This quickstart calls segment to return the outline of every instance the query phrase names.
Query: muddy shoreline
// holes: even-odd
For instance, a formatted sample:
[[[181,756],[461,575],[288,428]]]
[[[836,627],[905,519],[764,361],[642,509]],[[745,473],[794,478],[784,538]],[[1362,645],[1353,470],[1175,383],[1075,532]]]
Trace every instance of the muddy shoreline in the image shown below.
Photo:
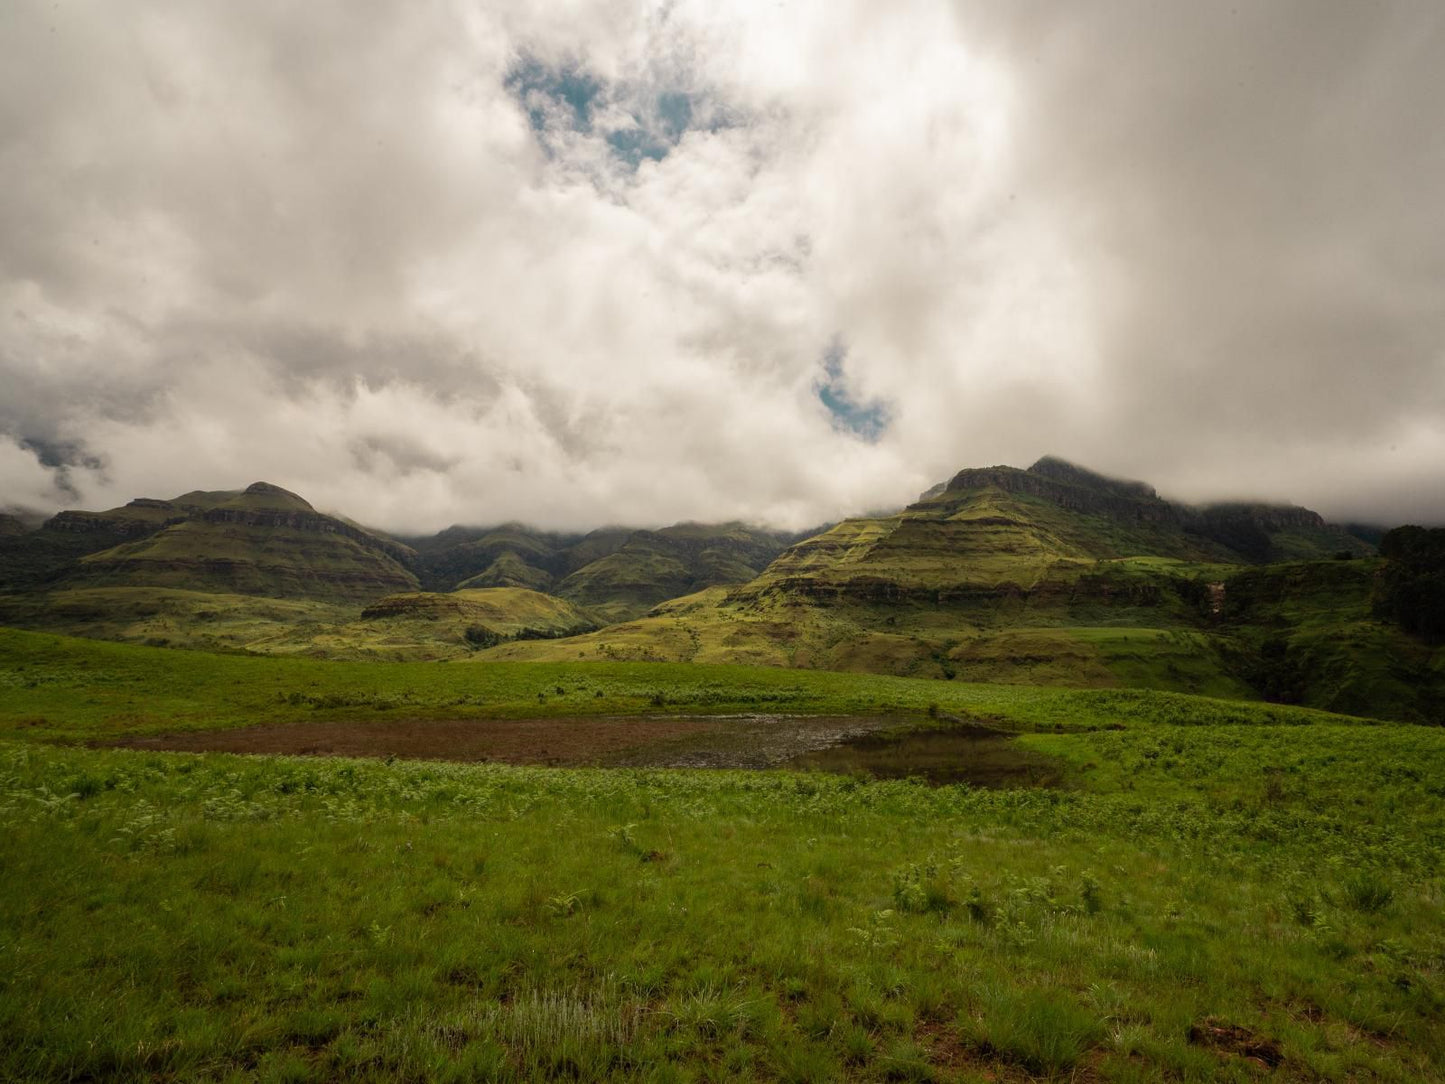
[[[1061,766],[1016,744],[1010,734],[967,720],[940,721],[894,716],[803,716],[751,714],[724,716],[629,716],[526,719],[405,719],[303,722],[122,739],[95,744],[139,750],[412,759],[539,766],[725,769],[786,769],[837,773],[874,778],[917,778],[936,784],[964,783],[989,787],[1058,787],[1063,777]]]
[[[754,714],[726,716],[593,716],[528,719],[391,719],[379,721],[325,721],[290,723],[119,739],[96,744],[106,747],[166,751],[420,759],[534,765],[640,767],[766,768],[849,739],[908,724],[908,719],[885,716],[796,716]]]

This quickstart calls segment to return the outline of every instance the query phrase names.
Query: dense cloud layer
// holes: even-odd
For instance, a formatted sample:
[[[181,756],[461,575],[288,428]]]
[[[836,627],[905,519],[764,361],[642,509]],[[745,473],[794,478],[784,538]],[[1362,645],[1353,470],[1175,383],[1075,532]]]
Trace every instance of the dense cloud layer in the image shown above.
[[[703,3],[211,2],[10,2],[0,16],[0,506],[103,505],[268,479],[356,517],[399,530],[518,518],[550,526],[736,517],[796,526],[899,502],[964,465],[1028,462],[1047,451],[1152,482],[1171,497],[1287,497],[1338,518],[1445,520],[1445,125],[1445,9],[1434,3],[1192,4]]]

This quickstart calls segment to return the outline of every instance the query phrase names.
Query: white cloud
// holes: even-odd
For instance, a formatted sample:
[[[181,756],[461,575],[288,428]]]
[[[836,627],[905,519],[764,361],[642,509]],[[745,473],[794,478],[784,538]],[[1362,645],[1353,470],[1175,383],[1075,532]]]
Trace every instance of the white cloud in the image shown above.
[[[9,392],[0,403],[0,503],[72,504],[17,440],[73,449],[70,483],[89,506],[268,478],[326,506],[396,530],[518,518],[552,526],[738,517],[801,525],[902,500],[960,467],[1059,452],[1195,497],[1269,482],[1271,495],[1389,516],[1431,507],[1379,478],[1428,476],[1429,439],[1396,440],[1396,457],[1374,454],[1396,430],[1439,431],[1445,407],[1441,160],[1430,153],[1440,17],[1405,7],[1378,14],[1284,6],[1243,17],[1119,1],[1070,12],[1028,4],[974,9],[939,2],[661,3],[137,4],[122,29],[106,3],[17,3],[0,17],[0,376]],[[890,420],[875,440],[859,439],[818,400],[829,349],[842,349],[837,386]],[[1313,463],[1335,463],[1333,490],[1311,485]],[[1348,88],[1320,101],[1317,70]],[[1282,49],[1294,62],[1259,69]]]

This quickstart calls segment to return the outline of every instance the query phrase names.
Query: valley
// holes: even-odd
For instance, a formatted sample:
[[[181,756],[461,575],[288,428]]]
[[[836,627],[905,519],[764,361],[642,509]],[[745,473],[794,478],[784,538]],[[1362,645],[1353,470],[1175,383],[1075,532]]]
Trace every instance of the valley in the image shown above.
[[[1408,527],[1372,543],[1288,506],[1187,507],[1048,458],[1028,470],[967,470],[897,513],[846,520],[799,538],[735,524],[557,534],[511,525],[400,539],[369,531],[270,484],[59,516],[0,536],[0,932],[0,1077],[21,1080],[921,1080],[1445,1080],[1442,902],[1445,844],[1445,664],[1436,629],[1437,533]]]
[[[1029,468],[969,468],[893,515],[848,520],[798,537],[733,523],[549,534],[514,524],[491,528],[454,527],[427,538],[395,539],[314,510],[302,498],[261,482],[240,494],[197,492],[170,500],[140,500],[106,513],[63,513],[39,528],[0,537],[0,619],[12,625],[159,646],[352,660],[627,661],[730,663],[851,671],[951,680],[1155,689],[1281,701],[1351,713],[1418,721],[1438,720],[1445,709],[1445,658],[1436,644],[1381,616],[1386,565],[1371,542],[1291,505],[1232,504],[1198,508],[1169,503],[1143,483],[1119,482],[1047,456]]]

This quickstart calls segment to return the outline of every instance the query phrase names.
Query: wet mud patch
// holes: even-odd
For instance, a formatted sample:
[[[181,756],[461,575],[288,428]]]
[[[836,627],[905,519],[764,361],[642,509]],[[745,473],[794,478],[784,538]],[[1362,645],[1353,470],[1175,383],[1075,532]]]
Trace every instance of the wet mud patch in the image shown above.
[[[1018,747],[1007,733],[960,721],[944,725],[911,723],[894,716],[799,716],[754,714],[727,716],[655,716],[302,722],[105,741],[104,746],[143,750],[414,759],[580,767],[606,767],[821,770],[883,779],[920,778],[936,785],[955,783],[999,787],[1058,785],[1063,774],[1051,759]]]
[[[1018,745],[1013,734],[976,723],[961,721],[916,728],[880,730],[849,738],[829,747],[804,754],[783,765],[790,768],[862,775],[878,779],[919,778],[934,785],[965,784],[984,787],[1062,787],[1065,778],[1062,762]]]
[[[107,747],[168,751],[418,759],[534,765],[624,767],[775,768],[798,755],[876,730],[900,725],[897,717],[740,716],[633,716],[524,719],[483,719],[302,722],[123,739],[102,743]]]
[[[515,720],[405,720],[290,723],[223,730],[193,732],[108,742],[107,746],[151,750],[352,757],[388,757],[469,762],[498,762],[523,765],[594,765],[635,749],[667,744],[708,731],[717,724],[707,720],[643,717],[639,718],[558,718]]]

